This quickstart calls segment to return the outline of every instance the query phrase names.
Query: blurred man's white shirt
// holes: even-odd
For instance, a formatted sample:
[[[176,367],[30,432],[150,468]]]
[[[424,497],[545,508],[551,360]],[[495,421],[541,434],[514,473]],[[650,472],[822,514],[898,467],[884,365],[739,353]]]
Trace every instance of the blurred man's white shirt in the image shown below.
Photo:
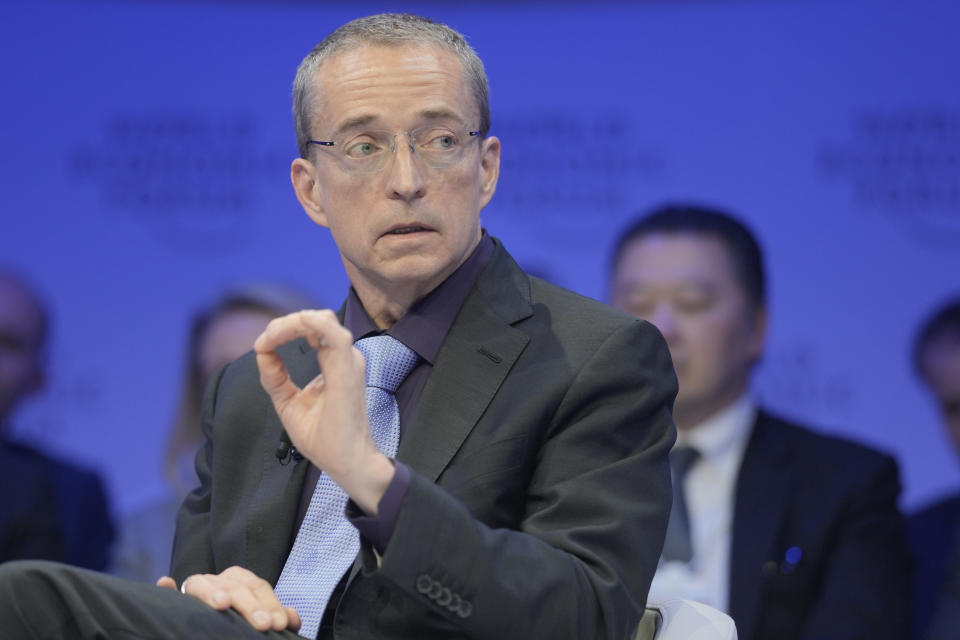
[[[676,446],[690,446],[699,450],[700,456],[688,473],[685,483],[685,494],[689,513],[694,554],[690,563],[661,561],[651,585],[649,601],[659,601],[681,598],[699,601],[727,613],[729,601],[729,564],[736,483],[740,466],[757,414],[756,406],[745,393],[735,402],[696,427],[680,432]]]

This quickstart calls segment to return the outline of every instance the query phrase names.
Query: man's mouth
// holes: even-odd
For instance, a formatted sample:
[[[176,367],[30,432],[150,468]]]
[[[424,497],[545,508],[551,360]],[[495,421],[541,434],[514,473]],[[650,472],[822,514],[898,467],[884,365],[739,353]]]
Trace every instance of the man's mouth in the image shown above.
[[[407,226],[399,226],[388,231],[385,235],[403,235],[420,232],[429,231],[431,230],[426,227],[418,225],[411,225]]]

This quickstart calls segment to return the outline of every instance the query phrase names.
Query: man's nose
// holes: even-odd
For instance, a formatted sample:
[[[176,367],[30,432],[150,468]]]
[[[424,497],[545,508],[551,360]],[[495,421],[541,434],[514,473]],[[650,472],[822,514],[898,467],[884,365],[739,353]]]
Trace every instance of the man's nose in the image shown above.
[[[388,164],[386,168],[388,197],[408,201],[424,197],[426,188],[426,168],[421,158],[417,156],[411,137],[406,133],[399,133],[394,136],[392,148],[392,158],[388,158]]]
[[[664,304],[657,304],[648,320],[657,327],[668,343],[677,337],[677,323],[676,314],[670,305]]]

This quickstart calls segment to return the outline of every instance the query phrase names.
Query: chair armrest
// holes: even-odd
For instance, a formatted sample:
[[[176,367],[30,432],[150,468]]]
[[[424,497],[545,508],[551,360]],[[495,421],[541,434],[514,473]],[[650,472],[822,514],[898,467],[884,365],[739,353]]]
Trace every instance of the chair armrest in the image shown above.
[[[705,604],[691,600],[668,600],[648,603],[634,640],[737,640],[736,627],[732,619],[726,614]]]

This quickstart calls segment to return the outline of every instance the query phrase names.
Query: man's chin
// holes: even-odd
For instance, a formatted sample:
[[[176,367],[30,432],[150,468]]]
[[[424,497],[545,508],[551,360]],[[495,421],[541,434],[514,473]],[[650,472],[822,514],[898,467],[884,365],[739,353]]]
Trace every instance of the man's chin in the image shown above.
[[[390,286],[402,287],[406,286],[425,287],[427,291],[431,290],[442,282],[453,271],[448,261],[441,260],[437,257],[412,254],[391,260],[379,270],[380,277]]]
[[[700,423],[709,412],[708,403],[702,399],[679,393],[674,403],[673,415],[677,427],[682,430],[695,426]]]

